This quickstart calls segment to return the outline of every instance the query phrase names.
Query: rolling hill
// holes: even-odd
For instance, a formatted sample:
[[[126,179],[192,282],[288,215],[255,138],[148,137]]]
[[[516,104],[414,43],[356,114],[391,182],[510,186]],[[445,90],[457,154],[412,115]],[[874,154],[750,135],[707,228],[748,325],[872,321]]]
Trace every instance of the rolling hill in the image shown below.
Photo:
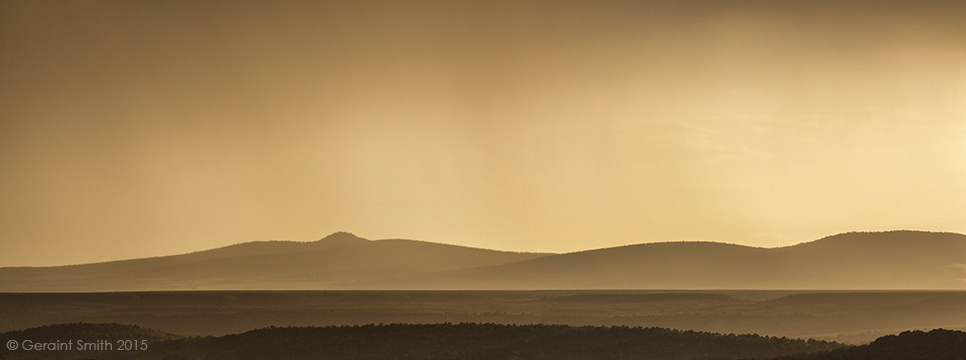
[[[966,290],[966,235],[911,231],[884,232],[839,234],[811,242],[780,248],[760,248],[712,242],[672,242],[640,244],[562,254],[515,253],[409,240],[366,240],[347,233],[336,233],[316,242],[252,242],[183,255],[69,266],[0,268],[0,292],[190,290],[382,289],[391,290],[659,289],[844,289],[859,290],[933,289]]]
[[[712,242],[676,242],[641,244],[555,255],[502,265],[422,274],[359,284],[363,288],[409,289],[718,289],[840,289],[844,290],[927,289],[966,289],[966,236],[960,234],[907,231],[838,234],[815,241],[782,248],[759,248]]]

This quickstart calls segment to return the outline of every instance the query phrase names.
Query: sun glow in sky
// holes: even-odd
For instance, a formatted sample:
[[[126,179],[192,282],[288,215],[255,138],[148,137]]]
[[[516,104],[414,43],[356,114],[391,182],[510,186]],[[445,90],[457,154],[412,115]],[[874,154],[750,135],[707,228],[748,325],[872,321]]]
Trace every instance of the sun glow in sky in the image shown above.
[[[466,1],[201,1],[2,2],[0,11],[0,266],[67,264],[182,253],[253,240],[314,240],[339,230],[372,239],[406,238],[506,250],[564,252],[653,241],[708,240],[767,247],[789,245],[847,231],[907,229],[966,232],[966,43],[966,3],[955,1]]]

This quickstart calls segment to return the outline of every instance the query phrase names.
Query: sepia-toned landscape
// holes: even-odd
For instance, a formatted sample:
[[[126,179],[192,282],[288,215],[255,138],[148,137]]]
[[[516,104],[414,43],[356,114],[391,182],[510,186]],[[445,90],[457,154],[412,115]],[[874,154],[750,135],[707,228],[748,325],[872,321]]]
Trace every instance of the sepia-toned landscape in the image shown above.
[[[475,354],[478,350],[463,349],[458,333],[474,323],[516,340],[515,332],[550,331],[546,336],[576,337],[598,346],[618,326],[624,337],[649,339],[654,328],[699,331],[712,338],[718,334],[750,334],[776,337],[744,350],[714,354],[715,358],[774,357],[844,348],[910,330],[966,330],[966,299],[959,260],[966,257],[966,235],[892,230],[892,232],[842,234],[790,247],[769,249],[714,243],[655,243],[564,254],[513,253],[407,240],[366,240],[341,231],[315,242],[254,242],[183,255],[59,267],[0,269],[4,293],[0,294],[1,331],[14,338],[22,328],[42,335],[50,324],[127,324],[169,335],[152,337],[167,349],[149,356],[198,356],[214,346],[210,358],[231,357],[232,346],[178,339],[186,335],[223,337],[229,335],[285,337],[265,328],[281,328],[307,338],[341,336],[360,341],[358,336],[399,336],[412,336],[405,324],[434,324],[418,337],[447,337],[438,352],[418,353],[400,344],[385,351],[405,351],[418,358],[466,358],[443,348],[454,346]],[[480,358],[507,358],[506,351],[533,351],[554,358],[572,358],[544,349],[560,347],[552,339],[536,348],[508,342]],[[362,351],[347,353],[320,344],[309,353],[293,353],[294,357],[322,354],[352,358],[379,358],[377,354]],[[812,347],[763,345],[779,338],[827,340]],[[675,353],[658,359],[704,358],[707,354]],[[665,347],[679,340],[653,340]],[[479,340],[478,327],[465,336]],[[274,353],[267,350],[257,358],[272,358]],[[219,337],[214,343],[238,341]],[[525,344],[537,340],[516,339]],[[537,328],[515,327],[540,324]]]
[[[966,355],[966,24],[966,2],[880,0],[505,0],[51,1],[0,0],[0,342],[0,359],[322,359],[963,360]]]

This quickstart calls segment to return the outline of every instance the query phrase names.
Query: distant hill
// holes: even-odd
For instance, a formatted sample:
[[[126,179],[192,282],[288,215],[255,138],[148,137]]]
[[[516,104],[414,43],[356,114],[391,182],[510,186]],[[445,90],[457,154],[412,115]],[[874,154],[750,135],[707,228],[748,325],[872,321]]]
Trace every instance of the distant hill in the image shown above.
[[[190,254],[69,266],[0,268],[0,292],[92,291],[189,290],[233,290],[250,289],[267,290],[344,288],[355,282],[421,273],[502,264],[543,257],[548,254],[506,252],[410,240],[386,240],[370,241],[345,232],[339,232],[314,242],[270,241],[244,243]]]
[[[502,265],[415,275],[403,278],[385,279],[359,284],[359,288],[414,289],[844,289],[966,289],[966,236],[959,234],[906,231],[867,233],[848,233],[827,237],[820,240],[782,248],[760,248],[712,242],[675,242],[643,244],[593,250],[550,256]]]
[[[425,325],[399,324],[331,327],[273,327],[218,337],[203,337],[148,341],[147,351],[103,352],[88,355],[111,359],[426,359],[620,359],[665,360],[716,359],[725,360],[815,353],[842,348],[842,344],[820,341],[731,334],[725,335],[703,332],[670,330],[662,328],[620,327],[574,327],[563,325],[508,325],[467,323]],[[22,350],[2,351],[3,358],[15,359],[42,358],[69,358],[64,353],[48,352],[44,354]],[[29,333],[39,336],[53,329],[49,327],[17,333],[0,333],[0,340],[21,340],[20,334]],[[83,332],[88,336],[98,336],[90,332]],[[68,328],[77,325],[61,325]]]
[[[670,242],[633,245],[563,254],[514,253],[408,240],[366,240],[347,233],[336,233],[316,242],[254,242],[183,255],[69,266],[33,268],[0,268],[0,292],[180,290],[390,289],[409,290],[637,289],[931,289],[966,290],[966,234],[907,231],[840,234],[804,244],[779,248],[760,248],[712,242]]]

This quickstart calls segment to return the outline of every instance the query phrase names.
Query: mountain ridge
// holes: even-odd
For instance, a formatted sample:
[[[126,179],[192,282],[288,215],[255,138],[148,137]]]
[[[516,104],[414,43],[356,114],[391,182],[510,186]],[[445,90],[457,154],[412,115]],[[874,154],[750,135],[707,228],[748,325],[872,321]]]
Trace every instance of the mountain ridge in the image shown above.
[[[317,241],[304,242],[284,241],[265,241],[249,242],[185,254],[53,267],[30,267],[0,268],[0,291],[96,291],[163,290],[299,289],[345,283],[380,275],[443,270],[461,267],[498,264],[547,255],[534,253],[515,253],[401,239],[367,240],[345,232],[338,232]],[[418,254],[411,259],[394,256],[400,253]],[[96,283],[78,287],[74,282]]]
[[[843,233],[788,247],[764,248],[713,242],[666,242],[638,244],[568,253],[510,264],[421,275],[422,278],[395,279],[371,285],[398,289],[421,288],[454,290],[470,284],[478,284],[474,289],[803,289],[966,289],[966,267],[956,268],[966,261],[966,234],[898,230],[887,232]],[[892,247],[880,246],[868,243],[869,237],[876,241],[892,243]],[[859,251],[853,248],[857,242],[868,247]],[[835,277],[846,278],[844,282],[828,282]],[[652,262],[662,265],[647,267],[641,262]],[[635,280],[620,279],[637,275]],[[925,242],[933,246],[918,246]],[[839,253],[844,248],[852,252]],[[825,273],[817,275],[823,268]]]
[[[338,232],[316,241],[256,241],[179,255],[53,267],[0,268],[0,291],[131,291],[156,290],[333,290],[341,289],[430,290],[629,289],[966,289],[966,234],[899,230],[886,232],[848,232],[786,247],[766,248],[706,241],[663,242],[636,244],[558,254],[510,252],[404,239],[367,240],[347,232]]]

